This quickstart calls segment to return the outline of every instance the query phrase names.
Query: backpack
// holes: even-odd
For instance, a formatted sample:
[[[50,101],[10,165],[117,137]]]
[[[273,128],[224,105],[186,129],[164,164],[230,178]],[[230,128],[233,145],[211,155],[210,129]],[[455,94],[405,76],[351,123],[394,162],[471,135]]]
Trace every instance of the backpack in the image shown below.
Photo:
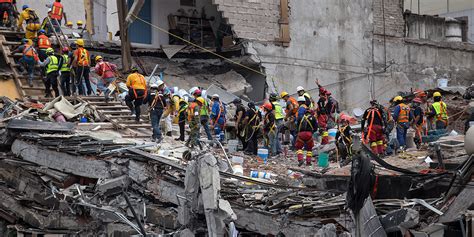
[[[40,19],[39,18],[35,11],[36,10],[29,9],[28,11],[29,17],[27,21],[29,23],[40,23]]]

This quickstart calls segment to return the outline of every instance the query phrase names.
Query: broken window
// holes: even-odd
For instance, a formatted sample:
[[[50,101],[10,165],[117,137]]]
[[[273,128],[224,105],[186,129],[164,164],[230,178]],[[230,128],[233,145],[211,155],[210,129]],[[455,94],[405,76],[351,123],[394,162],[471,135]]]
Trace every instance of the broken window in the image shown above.
[[[196,5],[196,0],[180,0],[180,5],[182,6],[186,6],[195,7]]]

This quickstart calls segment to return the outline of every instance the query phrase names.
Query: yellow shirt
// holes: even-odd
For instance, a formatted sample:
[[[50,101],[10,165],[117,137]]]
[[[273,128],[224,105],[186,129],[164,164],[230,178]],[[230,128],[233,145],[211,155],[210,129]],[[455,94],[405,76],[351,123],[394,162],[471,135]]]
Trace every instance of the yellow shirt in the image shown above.
[[[28,8],[24,10],[20,13],[20,14],[18,22],[18,27],[21,28],[22,28],[22,26],[23,22],[29,19],[29,15],[28,11],[31,9]]]
[[[146,81],[143,75],[142,75],[138,73],[132,73],[127,77],[126,86],[130,88],[137,89],[135,90],[142,89],[146,89]]]

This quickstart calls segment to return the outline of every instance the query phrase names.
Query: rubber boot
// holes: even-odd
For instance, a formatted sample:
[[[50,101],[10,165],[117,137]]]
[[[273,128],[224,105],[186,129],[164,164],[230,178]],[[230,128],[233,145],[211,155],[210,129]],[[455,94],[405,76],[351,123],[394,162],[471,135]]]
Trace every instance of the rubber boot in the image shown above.
[[[306,156],[306,165],[309,166],[311,165],[312,161],[312,151],[307,151]]]
[[[304,163],[304,159],[303,150],[299,149],[297,152],[298,166],[302,166]]]

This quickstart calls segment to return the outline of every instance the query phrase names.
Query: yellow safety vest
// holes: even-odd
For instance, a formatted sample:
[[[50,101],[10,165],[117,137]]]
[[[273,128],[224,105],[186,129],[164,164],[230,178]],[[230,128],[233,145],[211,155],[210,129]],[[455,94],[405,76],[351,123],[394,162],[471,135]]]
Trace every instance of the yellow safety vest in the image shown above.
[[[54,71],[57,71],[59,67],[59,61],[57,57],[53,55],[51,56],[49,56],[49,60],[50,60],[47,66],[46,70],[46,74],[48,74]]]
[[[435,109],[436,115],[436,119],[439,121],[448,121],[447,107],[445,103],[443,102],[436,102],[434,103],[433,104],[433,108]]]
[[[60,71],[63,72],[70,72],[71,70],[71,69],[68,64],[69,60],[69,59],[68,55],[62,55],[63,59],[62,67],[61,67]]]
[[[279,103],[275,101],[275,102],[271,103],[274,105],[275,109],[275,119],[278,120],[283,119],[284,117],[283,113],[283,109],[281,105]]]

